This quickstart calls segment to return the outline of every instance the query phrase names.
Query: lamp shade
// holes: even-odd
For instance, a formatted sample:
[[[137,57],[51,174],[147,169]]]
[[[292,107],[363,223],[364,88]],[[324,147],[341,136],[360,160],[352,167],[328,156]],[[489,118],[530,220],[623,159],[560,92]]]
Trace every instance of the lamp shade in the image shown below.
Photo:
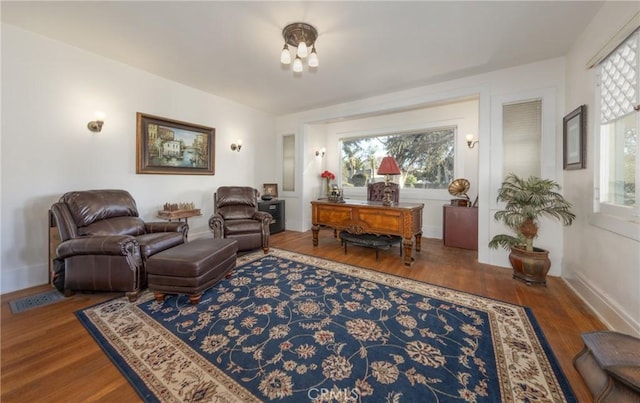
[[[282,64],[287,64],[287,65],[291,63],[291,55],[287,45],[285,44],[283,49],[281,53],[281,58],[280,60]]]
[[[385,156],[382,160],[378,169],[377,174],[380,175],[400,175],[401,171],[397,163],[393,157],[389,156]]]
[[[319,63],[318,57],[314,46],[312,49],[312,51],[309,56],[308,63],[309,67],[318,67]]]
[[[302,41],[298,44],[297,49],[297,56],[299,56],[301,58],[306,58],[308,55],[308,49],[306,43],[303,41]]]

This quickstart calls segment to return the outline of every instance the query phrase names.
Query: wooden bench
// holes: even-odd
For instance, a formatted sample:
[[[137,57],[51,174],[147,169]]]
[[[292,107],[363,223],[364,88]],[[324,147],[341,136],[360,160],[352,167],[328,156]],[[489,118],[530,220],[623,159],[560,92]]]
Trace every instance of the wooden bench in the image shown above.
[[[370,234],[368,233],[356,234],[344,230],[340,232],[340,238],[344,246],[344,253],[347,254],[347,244],[350,243],[356,245],[375,249],[376,256],[376,260],[378,260],[380,249],[387,249],[394,245],[402,243],[402,237],[398,236]],[[402,256],[402,248],[400,248],[400,256]]]
[[[594,398],[594,402],[613,402],[617,403],[630,402],[640,402],[640,339],[621,333],[610,331],[599,331],[582,334],[584,349],[574,358],[573,362],[575,367],[583,378]]]

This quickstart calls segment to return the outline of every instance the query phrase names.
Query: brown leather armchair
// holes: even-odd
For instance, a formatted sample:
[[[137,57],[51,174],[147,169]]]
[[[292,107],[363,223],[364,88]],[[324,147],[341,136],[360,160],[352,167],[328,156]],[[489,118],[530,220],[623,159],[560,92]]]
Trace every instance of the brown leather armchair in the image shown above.
[[[234,187],[219,187],[214,195],[214,214],[209,221],[209,226],[213,233],[214,238],[230,238],[238,241],[238,251],[245,251],[260,248],[267,254],[269,250],[269,226],[272,220],[271,214],[258,210],[257,198],[258,194],[257,190],[251,187]]]
[[[131,301],[135,301],[141,289],[146,287],[145,261],[152,255],[185,242],[188,231],[188,224],[180,222],[145,222],[139,217],[135,201],[126,190],[89,190],[69,192],[65,194],[51,208],[62,241],[56,251],[56,266],[61,269],[55,272],[64,274],[64,281],[57,286],[63,289],[65,296],[70,296],[76,291],[124,291]]]

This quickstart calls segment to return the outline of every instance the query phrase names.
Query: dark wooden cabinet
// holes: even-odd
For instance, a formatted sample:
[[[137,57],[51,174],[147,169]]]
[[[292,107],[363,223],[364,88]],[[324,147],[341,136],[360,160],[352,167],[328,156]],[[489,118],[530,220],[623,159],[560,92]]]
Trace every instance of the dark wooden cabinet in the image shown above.
[[[273,219],[270,225],[270,233],[272,234],[284,231],[285,229],[285,200],[271,200],[269,201],[261,201],[257,204],[260,211],[268,212],[272,215]]]
[[[454,247],[473,250],[478,250],[478,209],[475,207],[466,207],[450,205],[443,205],[443,235],[444,245]]]

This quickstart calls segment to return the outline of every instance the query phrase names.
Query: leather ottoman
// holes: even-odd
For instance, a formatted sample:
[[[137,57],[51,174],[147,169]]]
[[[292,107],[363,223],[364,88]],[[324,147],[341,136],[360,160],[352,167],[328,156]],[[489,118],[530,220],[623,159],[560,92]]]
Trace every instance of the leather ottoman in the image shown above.
[[[198,304],[202,293],[213,286],[224,277],[229,277],[231,272],[235,268],[238,245],[236,240],[228,239],[219,239],[201,238],[166,250],[151,256],[146,263],[146,268],[148,279],[148,288],[154,292],[156,300],[163,301],[166,294],[188,294],[191,304]]]

